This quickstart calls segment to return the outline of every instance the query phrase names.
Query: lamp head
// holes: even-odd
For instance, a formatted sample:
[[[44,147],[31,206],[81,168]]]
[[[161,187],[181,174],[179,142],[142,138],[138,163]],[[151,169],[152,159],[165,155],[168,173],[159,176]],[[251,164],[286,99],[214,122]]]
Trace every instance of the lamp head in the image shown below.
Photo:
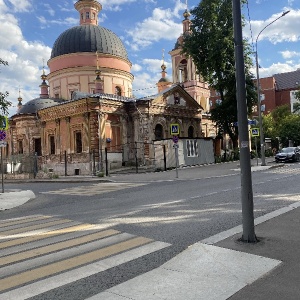
[[[290,12],[290,10],[287,11],[282,13],[282,16],[284,16]]]

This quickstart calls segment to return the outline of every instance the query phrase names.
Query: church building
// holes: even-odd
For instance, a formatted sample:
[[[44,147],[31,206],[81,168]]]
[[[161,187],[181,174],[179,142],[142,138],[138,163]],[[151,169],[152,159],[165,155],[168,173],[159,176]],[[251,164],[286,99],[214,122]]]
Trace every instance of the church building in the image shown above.
[[[51,56],[48,62],[49,74],[41,74],[40,96],[23,104],[21,95],[18,99],[18,110],[10,119],[6,151],[7,158],[27,157],[36,156],[38,169],[52,171],[60,175],[64,174],[68,164],[68,175],[93,174],[104,169],[108,154],[110,164],[109,168],[125,166],[137,162],[142,165],[151,165],[156,158],[158,145],[165,145],[170,148],[173,135],[171,131],[172,124],[178,125],[180,129],[178,133],[179,140],[187,140],[183,154],[195,157],[189,163],[212,163],[214,156],[212,145],[212,139],[208,137],[207,123],[213,131],[214,127],[209,120],[209,87],[197,73],[193,61],[181,55],[181,47],[185,34],[189,33],[190,17],[188,10],[184,11],[183,32],[170,52],[172,60],[172,80],[168,79],[164,60],[161,67],[161,77],[157,83],[157,91],[156,95],[134,98],[132,91],[133,76],[127,51],[121,39],[110,30],[98,24],[98,15],[103,6],[96,0],[79,0],[74,5],[79,14],[79,25],[66,30],[57,38],[53,46]],[[15,161],[8,171],[12,171],[19,162]],[[201,127],[204,121],[206,125],[206,131]],[[207,154],[201,157],[203,150]],[[187,164],[188,159],[183,163]]]

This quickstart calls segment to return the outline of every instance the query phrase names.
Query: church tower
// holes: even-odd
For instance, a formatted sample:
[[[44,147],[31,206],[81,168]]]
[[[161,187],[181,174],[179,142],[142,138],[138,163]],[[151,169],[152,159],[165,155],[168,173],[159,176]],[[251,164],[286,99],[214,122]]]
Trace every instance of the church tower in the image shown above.
[[[94,25],[98,25],[98,13],[102,10],[102,6],[98,1],[94,0],[85,1],[83,0],[78,0],[74,5],[76,10],[79,12],[80,16],[80,25],[90,24]]]
[[[209,103],[210,91],[207,83],[203,81],[202,77],[197,73],[196,67],[192,59],[181,54],[182,48],[184,41],[184,37],[190,33],[190,26],[191,22],[190,18],[190,14],[187,7],[183,14],[184,20],[182,21],[183,27],[183,32],[177,40],[174,49],[169,52],[171,56],[172,62],[172,70],[173,82],[179,84],[202,106],[204,114],[210,110]]]
[[[157,85],[158,89],[158,93],[160,93],[166,89],[172,86],[172,82],[167,78],[166,66],[164,60],[164,49],[163,52],[163,58],[161,68],[162,69],[161,74],[162,77],[161,78],[156,85]]]

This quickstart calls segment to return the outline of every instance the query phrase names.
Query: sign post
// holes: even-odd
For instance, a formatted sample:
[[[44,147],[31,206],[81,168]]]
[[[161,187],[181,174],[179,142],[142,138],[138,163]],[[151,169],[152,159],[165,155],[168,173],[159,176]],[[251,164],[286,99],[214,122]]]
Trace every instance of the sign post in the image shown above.
[[[176,178],[178,178],[178,149],[179,147],[178,142],[179,138],[178,136],[180,132],[180,129],[179,124],[171,124],[170,127],[170,134],[172,135],[173,143],[173,147],[175,151],[175,156],[176,174]]]
[[[176,172],[176,178],[178,178],[178,151],[179,145],[177,144],[173,144],[173,148],[175,149],[175,158]]]
[[[257,136],[261,135],[259,133],[259,128],[251,128],[251,136],[254,137],[255,137],[255,144],[256,152],[257,166],[258,164],[258,154],[257,150],[258,152],[257,147]]]
[[[8,128],[8,117],[4,116],[0,116],[0,137],[1,159],[0,157],[1,165],[1,171],[2,193],[4,193],[4,175],[3,158],[3,147],[6,147],[7,143],[5,140],[6,138],[6,131]]]
[[[3,160],[3,147],[1,147],[1,171],[2,181],[1,179],[2,183],[2,193],[4,193],[4,175]]]

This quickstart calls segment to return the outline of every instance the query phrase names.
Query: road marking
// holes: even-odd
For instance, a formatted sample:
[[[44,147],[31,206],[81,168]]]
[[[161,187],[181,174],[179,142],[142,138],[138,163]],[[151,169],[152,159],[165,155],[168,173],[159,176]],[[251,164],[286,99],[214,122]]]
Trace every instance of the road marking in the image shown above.
[[[67,222],[72,222],[69,220],[55,220],[49,222],[36,225],[33,225],[25,227],[21,227],[16,229],[3,231],[0,234],[0,236],[7,235],[12,235],[25,232],[28,231],[40,229],[47,227],[53,226],[54,225],[63,224]]]
[[[112,229],[103,230],[100,225],[85,224],[68,227],[70,220],[53,218],[48,216],[33,216],[24,218],[24,224],[28,230],[37,230],[27,232],[23,229],[21,238],[19,230],[23,228],[23,224],[18,221],[22,219],[11,219],[1,223],[9,226],[21,226],[12,230],[7,230],[1,233],[7,233],[7,236],[2,236],[0,240],[0,249],[2,249],[0,257],[0,299],[26,299],[50,290],[103,271],[123,263],[127,262],[170,246],[170,244],[155,241],[151,239],[122,232]],[[37,228],[42,224],[29,225],[28,220],[35,222],[44,218],[49,226],[59,221],[66,227],[58,230],[50,230],[44,227],[42,232],[38,232]]]
[[[31,270],[27,271],[0,279],[0,291],[3,291],[13,287],[17,286],[39,279],[44,278],[51,275],[78,267],[91,262],[96,261],[108,256],[116,254],[129,249],[149,243],[151,240],[147,238],[141,237],[137,237],[128,241],[122,242],[115,245],[109,246],[103,249],[96,250],[86,254],[79,255],[75,257],[67,259],[63,261],[54,262],[54,263]]]
[[[7,220],[3,221],[0,221],[0,227],[3,228],[7,226],[9,226],[21,224],[25,224],[27,222],[31,222],[39,220],[45,220],[51,217],[49,216],[38,215],[36,216],[32,216],[20,218]]]
[[[13,262],[15,263],[19,261],[34,257],[43,255],[63,249],[72,247],[77,246],[81,244],[87,243],[95,240],[119,233],[118,231],[114,230],[107,230],[102,232],[96,232],[96,233],[70,240],[61,242],[54,244],[36,248],[27,251],[23,251],[20,253],[12,255],[8,255],[0,259],[0,266],[9,264]]]
[[[90,186],[81,186],[70,188],[63,189],[44,192],[40,193],[47,194],[51,194],[70,195],[91,196],[110,192],[115,191],[123,190],[124,189],[136,187],[148,184],[146,183],[115,183],[108,182],[110,183],[102,183],[94,184]]]
[[[23,237],[19,238],[18,239],[19,235],[11,235],[6,237],[6,238],[15,239],[13,240],[2,242],[0,244],[0,249],[3,248],[11,247],[18,244],[27,243],[39,240],[48,238],[50,236],[63,234],[67,233],[72,232],[87,230],[91,230],[96,227],[95,225],[87,224],[81,224],[83,225],[74,226],[61,229],[52,231],[49,230],[41,231],[37,233],[24,234]]]
[[[171,245],[166,243],[160,242],[153,242],[146,245],[127,251],[124,253],[109,257],[95,263],[84,266],[77,269],[73,270],[38,281],[18,288],[2,294],[0,294],[0,298],[3,297],[3,299],[23,300],[28,298],[33,297],[51,290],[84,278],[94,275],[135,259],[170,246]]]

